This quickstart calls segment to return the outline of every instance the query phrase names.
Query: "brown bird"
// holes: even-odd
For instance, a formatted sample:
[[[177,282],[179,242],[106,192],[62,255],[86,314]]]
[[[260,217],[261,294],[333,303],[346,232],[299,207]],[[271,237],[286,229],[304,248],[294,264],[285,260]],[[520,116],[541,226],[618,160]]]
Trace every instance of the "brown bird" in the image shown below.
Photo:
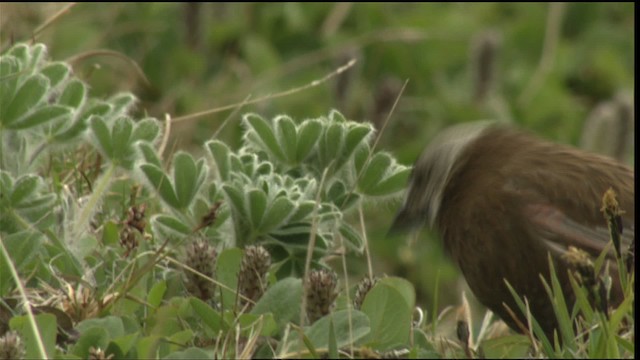
[[[425,224],[440,234],[447,252],[459,266],[469,286],[480,302],[497,314],[513,329],[522,330],[505,308],[504,303],[518,316],[521,323],[527,325],[526,320],[505,284],[505,278],[520,295],[528,299],[531,312],[549,337],[558,325],[549,298],[540,279],[541,273],[550,285],[548,253],[552,258],[568,304],[573,304],[575,298],[567,276],[569,265],[564,255],[570,246],[584,250],[594,258],[600,254],[610,240],[606,221],[601,211],[603,194],[611,187],[616,193],[622,211],[623,243],[628,245],[634,238],[634,174],[632,169],[611,159],[566,146],[546,141],[507,125],[493,122],[459,124],[446,130],[430,143],[416,162],[410,178],[407,197],[391,228],[392,232],[420,227]],[[610,268],[613,284],[610,297],[614,305],[622,301],[622,293],[614,261],[610,261]]]

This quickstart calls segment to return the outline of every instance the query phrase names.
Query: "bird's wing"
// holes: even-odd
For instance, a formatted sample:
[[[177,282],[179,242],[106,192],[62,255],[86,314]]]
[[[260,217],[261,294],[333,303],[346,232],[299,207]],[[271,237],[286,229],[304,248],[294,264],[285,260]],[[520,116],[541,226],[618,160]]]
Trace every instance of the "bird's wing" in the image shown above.
[[[539,204],[530,204],[524,207],[525,216],[531,221],[536,233],[535,235],[542,239],[548,248],[554,253],[558,255],[566,252],[570,245],[579,248],[589,253],[593,256],[598,256],[605,248],[610,239],[610,231],[605,225],[604,216],[603,219],[603,226],[592,227],[576,222],[554,206],[547,204],[537,203]],[[623,233],[621,237],[621,248],[624,250],[630,245],[634,238],[634,227],[623,229]],[[611,246],[608,256],[614,256],[613,249]]]

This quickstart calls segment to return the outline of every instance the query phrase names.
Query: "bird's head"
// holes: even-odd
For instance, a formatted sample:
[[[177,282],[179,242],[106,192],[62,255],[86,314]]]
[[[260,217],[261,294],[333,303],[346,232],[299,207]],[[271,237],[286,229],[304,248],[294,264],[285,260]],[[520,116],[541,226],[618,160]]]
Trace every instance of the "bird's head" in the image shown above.
[[[487,129],[498,124],[494,121],[479,121],[481,122],[466,123],[453,126],[438,134],[424,150],[414,165],[409,181],[406,198],[391,227],[391,233],[413,229],[426,224],[432,228],[437,218],[441,205],[443,194],[451,175],[460,164],[462,154],[468,145],[480,136]]]

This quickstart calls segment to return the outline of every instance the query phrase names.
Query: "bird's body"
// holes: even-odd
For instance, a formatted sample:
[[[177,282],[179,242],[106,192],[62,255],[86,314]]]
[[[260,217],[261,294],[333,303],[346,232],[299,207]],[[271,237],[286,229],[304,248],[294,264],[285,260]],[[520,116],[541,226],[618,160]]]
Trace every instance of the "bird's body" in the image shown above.
[[[595,258],[602,252],[609,240],[607,224],[601,211],[603,193],[611,187],[617,193],[621,209],[626,212],[622,219],[625,241],[634,237],[634,175],[630,168],[607,158],[543,140],[510,127],[493,123],[475,123],[456,126],[446,131],[431,143],[416,162],[411,178],[406,201],[394,224],[395,228],[415,227],[425,222],[439,233],[443,240],[445,249],[459,266],[470,287],[480,302],[495,312],[514,329],[519,329],[504,305],[508,305],[515,314],[521,314],[505,284],[505,278],[520,295],[528,299],[532,313],[549,336],[557,326],[552,306],[540,279],[540,273],[549,281],[548,253],[552,256],[560,280],[569,303],[574,301],[567,274],[568,266],[563,256],[571,245],[583,250]],[[614,303],[623,298],[615,274],[611,297]],[[521,316],[521,323],[528,323]]]

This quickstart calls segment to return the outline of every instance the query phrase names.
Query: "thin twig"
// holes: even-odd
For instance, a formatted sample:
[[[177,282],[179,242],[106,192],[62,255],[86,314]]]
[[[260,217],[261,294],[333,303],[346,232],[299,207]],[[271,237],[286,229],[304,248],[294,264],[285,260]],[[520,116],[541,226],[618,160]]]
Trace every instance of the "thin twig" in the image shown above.
[[[535,94],[552,68],[554,62],[558,41],[560,37],[562,21],[566,4],[562,2],[555,3],[551,2],[549,6],[545,36],[543,47],[543,51],[537,68],[529,83],[518,99],[519,106],[527,106],[531,99]]]
[[[78,3],[70,3],[63,8],[58,11],[50,17],[42,24],[35,29],[32,36],[35,38],[43,31],[59,18],[63,15],[67,13],[70,9],[76,5]]]
[[[135,60],[120,52],[104,49],[98,49],[100,50],[95,50],[81,53],[71,57],[65,61],[73,65],[79,62],[91,57],[102,56],[109,56],[118,58],[123,60],[127,63],[133,68],[135,73],[141,78],[146,87],[152,87],[150,82],[144,73],[142,69]]]
[[[290,95],[302,91],[318,86],[332,78],[342,73],[352,67],[357,61],[353,59],[346,64],[340,67],[331,73],[320,79],[315,80],[305,85],[274,94],[270,94],[250,101],[245,100],[244,102],[228,105],[196,113],[175,118],[173,121],[174,123],[196,119],[201,117],[235,108],[242,105],[248,105],[257,103]]]

